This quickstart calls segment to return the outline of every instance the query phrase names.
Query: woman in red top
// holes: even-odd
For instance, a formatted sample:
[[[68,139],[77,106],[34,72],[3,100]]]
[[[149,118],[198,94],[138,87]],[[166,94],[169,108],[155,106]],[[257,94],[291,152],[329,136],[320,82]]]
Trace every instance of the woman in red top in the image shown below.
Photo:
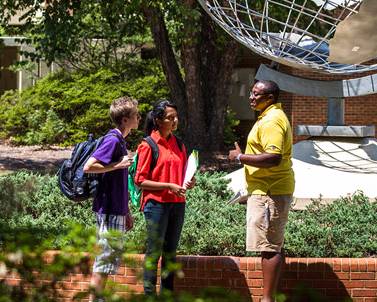
[[[187,157],[185,146],[177,140],[173,133],[178,127],[178,115],[176,105],[169,101],[163,100],[156,104],[152,111],[148,113],[146,123],[146,135],[150,135],[160,149],[156,165],[151,172],[150,167],[152,159],[152,149],[145,141],[138,146],[138,164],[134,182],[143,189],[142,205],[141,207],[146,221],[147,233],[144,273],[144,291],[147,296],[156,294],[157,270],[158,261],[162,253],[161,290],[173,290],[174,273],[167,270],[168,264],[176,263],[176,252],[184,220],[185,206],[185,196],[186,188],[191,189],[195,184],[195,179],[183,185],[184,176]]]

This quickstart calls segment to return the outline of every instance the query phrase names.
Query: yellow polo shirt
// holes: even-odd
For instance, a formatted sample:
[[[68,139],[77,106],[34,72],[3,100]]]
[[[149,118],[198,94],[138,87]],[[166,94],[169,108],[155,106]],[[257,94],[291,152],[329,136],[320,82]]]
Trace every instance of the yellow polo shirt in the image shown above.
[[[267,153],[282,154],[282,162],[277,166],[269,168],[260,168],[247,165],[244,166],[245,174],[249,194],[274,195],[278,195],[293,194],[294,190],[294,174],[291,161],[292,153],[292,130],[288,119],[283,111],[280,103],[276,103],[271,105],[263,111],[254,125],[248,136],[245,154],[256,154]]]

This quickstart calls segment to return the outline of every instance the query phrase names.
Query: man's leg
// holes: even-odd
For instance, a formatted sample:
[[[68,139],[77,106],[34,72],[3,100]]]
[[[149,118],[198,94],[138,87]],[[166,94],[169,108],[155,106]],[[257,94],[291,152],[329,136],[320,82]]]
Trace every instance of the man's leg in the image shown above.
[[[262,255],[262,261],[263,283],[263,297],[261,302],[274,302],[274,295],[276,294],[281,272],[281,269],[284,262],[284,256],[282,253],[270,252],[262,252],[261,257]]]
[[[176,252],[180,238],[183,225],[184,221],[185,209],[185,203],[178,203],[176,204],[170,204],[171,208],[169,214],[169,219],[163,247],[162,259],[161,278],[161,291],[166,290],[173,291],[174,287],[174,278],[176,271],[176,267],[174,266],[176,263]]]
[[[247,251],[260,251],[262,254],[262,263],[263,281],[264,285],[262,302],[270,302],[274,301],[273,297],[277,290],[285,254],[281,252],[284,241],[284,234],[285,226],[287,222],[289,209],[291,201],[291,195],[260,196],[253,195],[248,198],[247,217]]]
[[[91,277],[90,284],[90,290],[92,291],[89,297],[89,302],[94,302],[96,301],[95,298],[96,295],[102,293],[105,287],[107,280],[108,276],[107,274],[99,273],[93,273]]]
[[[262,251],[262,265],[264,288],[262,302],[271,302],[275,300],[273,298],[277,291],[283,264],[285,260],[283,248],[285,227],[288,220],[288,215],[292,198],[290,195],[273,195],[271,196],[267,196],[267,201],[268,207],[266,207],[268,220],[268,225],[266,235],[267,242],[269,247],[276,249],[276,252],[270,251]]]
[[[102,251],[96,257],[93,266],[93,270],[90,282],[90,287],[91,293],[89,297],[89,302],[96,301],[94,302],[104,301],[100,297],[101,297],[105,288],[109,273],[110,274],[115,274],[119,268],[122,256],[124,244],[124,240],[123,233],[113,234],[109,231],[114,231],[118,232],[120,230],[116,228],[121,226],[120,220],[122,223],[124,220],[123,216],[116,216],[112,215],[108,216],[103,214],[96,214],[97,222],[97,244]]]

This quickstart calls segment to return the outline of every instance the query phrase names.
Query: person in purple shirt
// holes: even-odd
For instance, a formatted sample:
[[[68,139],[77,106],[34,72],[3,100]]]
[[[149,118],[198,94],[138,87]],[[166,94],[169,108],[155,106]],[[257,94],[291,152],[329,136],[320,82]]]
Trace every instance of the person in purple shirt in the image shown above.
[[[110,107],[110,117],[116,128],[110,130],[105,136],[102,142],[85,164],[84,169],[84,173],[99,173],[103,174],[100,184],[99,191],[93,202],[93,210],[96,214],[97,238],[98,245],[101,249],[100,254],[96,256],[93,266],[93,271],[90,283],[90,287],[94,292],[88,300],[92,302],[97,297],[97,301],[103,301],[100,297],[106,283],[109,274],[115,274],[119,267],[124,244],[121,235],[121,239],[111,240],[109,231],[114,230],[120,231],[123,234],[132,228],[133,224],[133,219],[129,211],[128,202],[128,168],[132,163],[132,158],[128,158],[125,138],[133,128],[137,130],[140,118],[137,107],[137,101],[128,97],[122,97],[113,101]]]

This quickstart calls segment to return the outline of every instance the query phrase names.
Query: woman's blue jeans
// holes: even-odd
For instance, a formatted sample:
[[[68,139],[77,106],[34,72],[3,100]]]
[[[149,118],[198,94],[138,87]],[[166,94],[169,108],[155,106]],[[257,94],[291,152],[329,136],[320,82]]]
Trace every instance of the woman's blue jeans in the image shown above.
[[[144,216],[146,221],[147,235],[146,249],[144,267],[144,293],[147,295],[156,295],[157,272],[158,260],[162,254],[161,269],[161,291],[168,290],[173,291],[174,285],[174,266],[170,265],[176,263],[176,252],[182,229],[184,220],[185,208],[185,203],[161,203],[150,199],[144,207]]]

